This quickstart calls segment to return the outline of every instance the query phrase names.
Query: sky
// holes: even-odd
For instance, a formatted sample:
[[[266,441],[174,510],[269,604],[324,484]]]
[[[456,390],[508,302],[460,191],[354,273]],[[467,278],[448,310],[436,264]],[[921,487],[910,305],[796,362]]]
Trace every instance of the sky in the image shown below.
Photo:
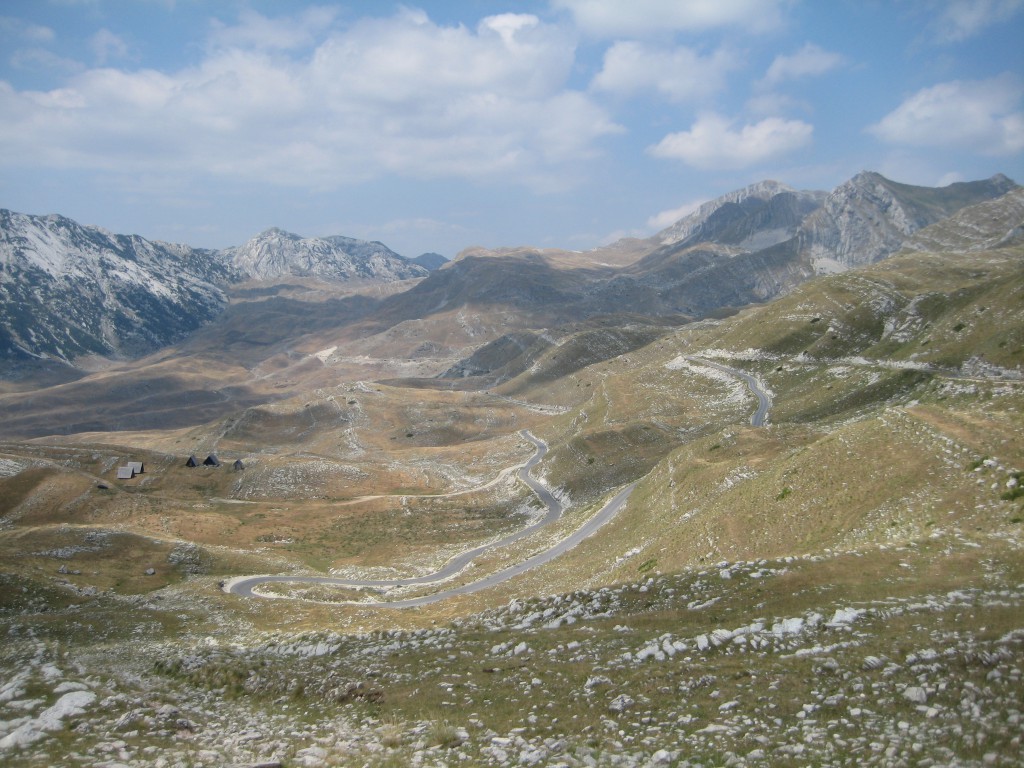
[[[1024,184],[1024,0],[429,0],[308,3],[294,0],[3,0],[0,4],[0,207],[32,214],[56,213],[112,231],[213,249],[240,244],[274,225],[304,236],[342,235],[382,242],[406,257],[434,251],[450,258],[467,246],[590,249],[624,237],[649,237],[707,200],[767,178],[801,189],[831,190],[862,170],[875,170],[896,181],[933,187],[1003,173]]]

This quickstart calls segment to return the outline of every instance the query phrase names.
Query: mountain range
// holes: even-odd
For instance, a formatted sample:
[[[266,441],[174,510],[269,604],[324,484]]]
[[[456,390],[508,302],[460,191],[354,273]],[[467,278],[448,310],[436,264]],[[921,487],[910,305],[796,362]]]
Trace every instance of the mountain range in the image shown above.
[[[46,408],[32,417],[31,435],[55,430],[50,415],[64,412],[60,403],[103,402],[106,418],[90,413],[89,429],[107,429],[129,422],[162,427],[201,420],[341,374],[357,377],[409,379],[443,377],[459,388],[484,386],[512,375],[566,329],[620,327],[613,345],[620,353],[647,342],[663,328],[733,312],[784,295],[817,275],[841,272],[880,261],[904,246],[913,247],[915,234],[980,202],[1018,199],[1021,188],[1004,176],[932,189],[897,183],[864,171],[830,192],[798,191],[774,181],[761,182],[713,200],[646,240],[624,240],[584,253],[560,250],[468,248],[433,271],[402,257],[381,244],[344,237],[307,238],[271,228],[241,246],[217,251],[112,234],[59,217],[0,212],[0,374],[9,388],[35,390],[39,381],[66,381],[71,389],[33,399]],[[205,364],[185,366],[200,378],[187,383],[166,373],[174,360],[201,359]],[[26,416],[16,396],[1,407],[16,423]],[[1021,236],[1014,228],[990,234],[993,242]],[[60,431],[82,428],[86,423],[60,419]],[[102,371],[113,365],[118,371],[116,388]],[[423,255],[429,267],[437,264],[436,255]]]
[[[309,239],[273,230],[228,254],[101,233],[55,217],[8,216],[18,254],[4,260],[3,293],[37,301],[16,340],[28,349],[75,307],[79,324],[118,314],[147,329],[147,291],[158,292],[166,314],[207,295],[210,317],[169,345],[140,336],[136,346],[86,356],[48,359],[64,378],[25,367],[0,379],[0,757],[4,765],[106,764],[167,765],[421,765],[1018,765],[1024,602],[1024,190],[1003,177],[937,189],[911,187],[863,173],[829,193],[803,192],[765,181],[708,203],[652,238],[621,241],[593,251],[470,248],[428,275],[367,277],[342,238]],[[360,253],[390,264],[383,245],[365,243]]]
[[[217,251],[114,234],[57,215],[35,216],[0,210],[0,359],[12,368],[31,360],[48,360],[70,365],[90,355],[129,360],[179,341],[220,315],[228,305],[231,289],[239,284],[295,277],[338,282],[385,282],[423,278],[431,269],[398,255],[382,244],[345,237],[303,238],[273,227],[240,246]],[[425,254],[426,263],[436,265],[436,255]]]

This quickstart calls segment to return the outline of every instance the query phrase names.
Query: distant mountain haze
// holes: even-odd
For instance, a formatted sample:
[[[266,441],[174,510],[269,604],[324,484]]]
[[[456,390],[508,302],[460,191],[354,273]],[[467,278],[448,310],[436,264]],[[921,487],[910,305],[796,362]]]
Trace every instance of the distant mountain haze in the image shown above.
[[[184,340],[226,312],[231,293],[247,282],[273,283],[299,278],[345,285],[414,283],[407,289],[361,305],[358,313],[338,316],[338,323],[359,321],[376,330],[464,308],[499,314],[514,329],[526,330],[613,313],[698,318],[773,299],[818,274],[840,272],[886,258],[912,239],[915,233],[975,203],[998,198],[1019,187],[1004,175],[935,189],[901,184],[865,171],[831,191],[799,191],[775,181],[763,181],[708,202],[647,240],[631,240],[588,253],[520,248],[495,251],[470,248],[450,263],[436,253],[407,260],[383,244],[340,236],[307,238],[272,227],[237,247],[213,250],[113,234],[57,215],[35,216],[0,209],[0,376],[12,375],[24,363],[44,361],[69,366],[90,356],[121,360],[136,358]],[[246,330],[255,338],[259,333],[259,313],[253,310]],[[329,324],[331,318],[320,316],[318,328]]]
[[[241,246],[220,251],[218,256],[227,260],[240,275],[250,279],[269,280],[284,276],[309,276],[338,281],[362,279],[389,281],[425,277],[429,270],[400,256],[381,243],[363,241],[341,236],[318,238],[306,238],[275,228],[263,232]]]

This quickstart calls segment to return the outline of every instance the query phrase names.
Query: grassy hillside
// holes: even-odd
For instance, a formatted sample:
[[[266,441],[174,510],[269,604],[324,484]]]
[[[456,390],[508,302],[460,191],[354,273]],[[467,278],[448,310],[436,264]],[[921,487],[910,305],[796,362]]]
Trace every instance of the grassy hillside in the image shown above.
[[[477,390],[451,380],[337,381],[183,428],[0,444],[0,630],[7,640],[0,651],[0,750],[5,764],[164,764],[399,765],[1019,765],[1023,644],[1024,431],[1024,248],[999,248],[902,254],[868,269],[815,280],[770,304],[688,326],[594,322],[538,332],[485,348],[474,360],[495,374]],[[358,605],[364,592],[307,586],[280,587],[277,592],[306,600],[257,600],[224,594],[217,583],[234,574],[335,571],[359,578],[427,573],[458,552],[520,528],[536,518],[539,504],[512,472],[534,452],[520,431],[528,428],[551,446],[536,474],[569,506],[564,518],[544,532],[482,557],[450,582],[466,583],[541,551],[582,524],[624,483],[638,483],[624,510],[569,553],[496,587],[407,611]],[[768,426],[750,426],[755,399],[742,380],[709,363],[751,372],[772,396]],[[245,471],[184,467],[185,456],[212,452],[247,463]],[[146,461],[146,475],[117,482],[116,467],[132,458]]]

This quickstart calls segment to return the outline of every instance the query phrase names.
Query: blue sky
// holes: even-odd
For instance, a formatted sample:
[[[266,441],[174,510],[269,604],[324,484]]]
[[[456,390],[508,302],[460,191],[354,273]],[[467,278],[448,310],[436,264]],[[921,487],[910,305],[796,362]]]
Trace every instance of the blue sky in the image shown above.
[[[767,177],[804,189],[830,189],[862,170],[876,170],[898,181],[932,186],[1004,173],[1024,184],[1024,0],[592,0],[302,3],[253,0],[6,0],[0,4],[0,206],[28,213],[59,213],[118,232],[208,247],[235,245],[273,225],[307,236],[336,234],[380,240],[407,257],[434,250],[450,257],[468,245],[591,248],[624,236],[650,236],[703,201]]]

